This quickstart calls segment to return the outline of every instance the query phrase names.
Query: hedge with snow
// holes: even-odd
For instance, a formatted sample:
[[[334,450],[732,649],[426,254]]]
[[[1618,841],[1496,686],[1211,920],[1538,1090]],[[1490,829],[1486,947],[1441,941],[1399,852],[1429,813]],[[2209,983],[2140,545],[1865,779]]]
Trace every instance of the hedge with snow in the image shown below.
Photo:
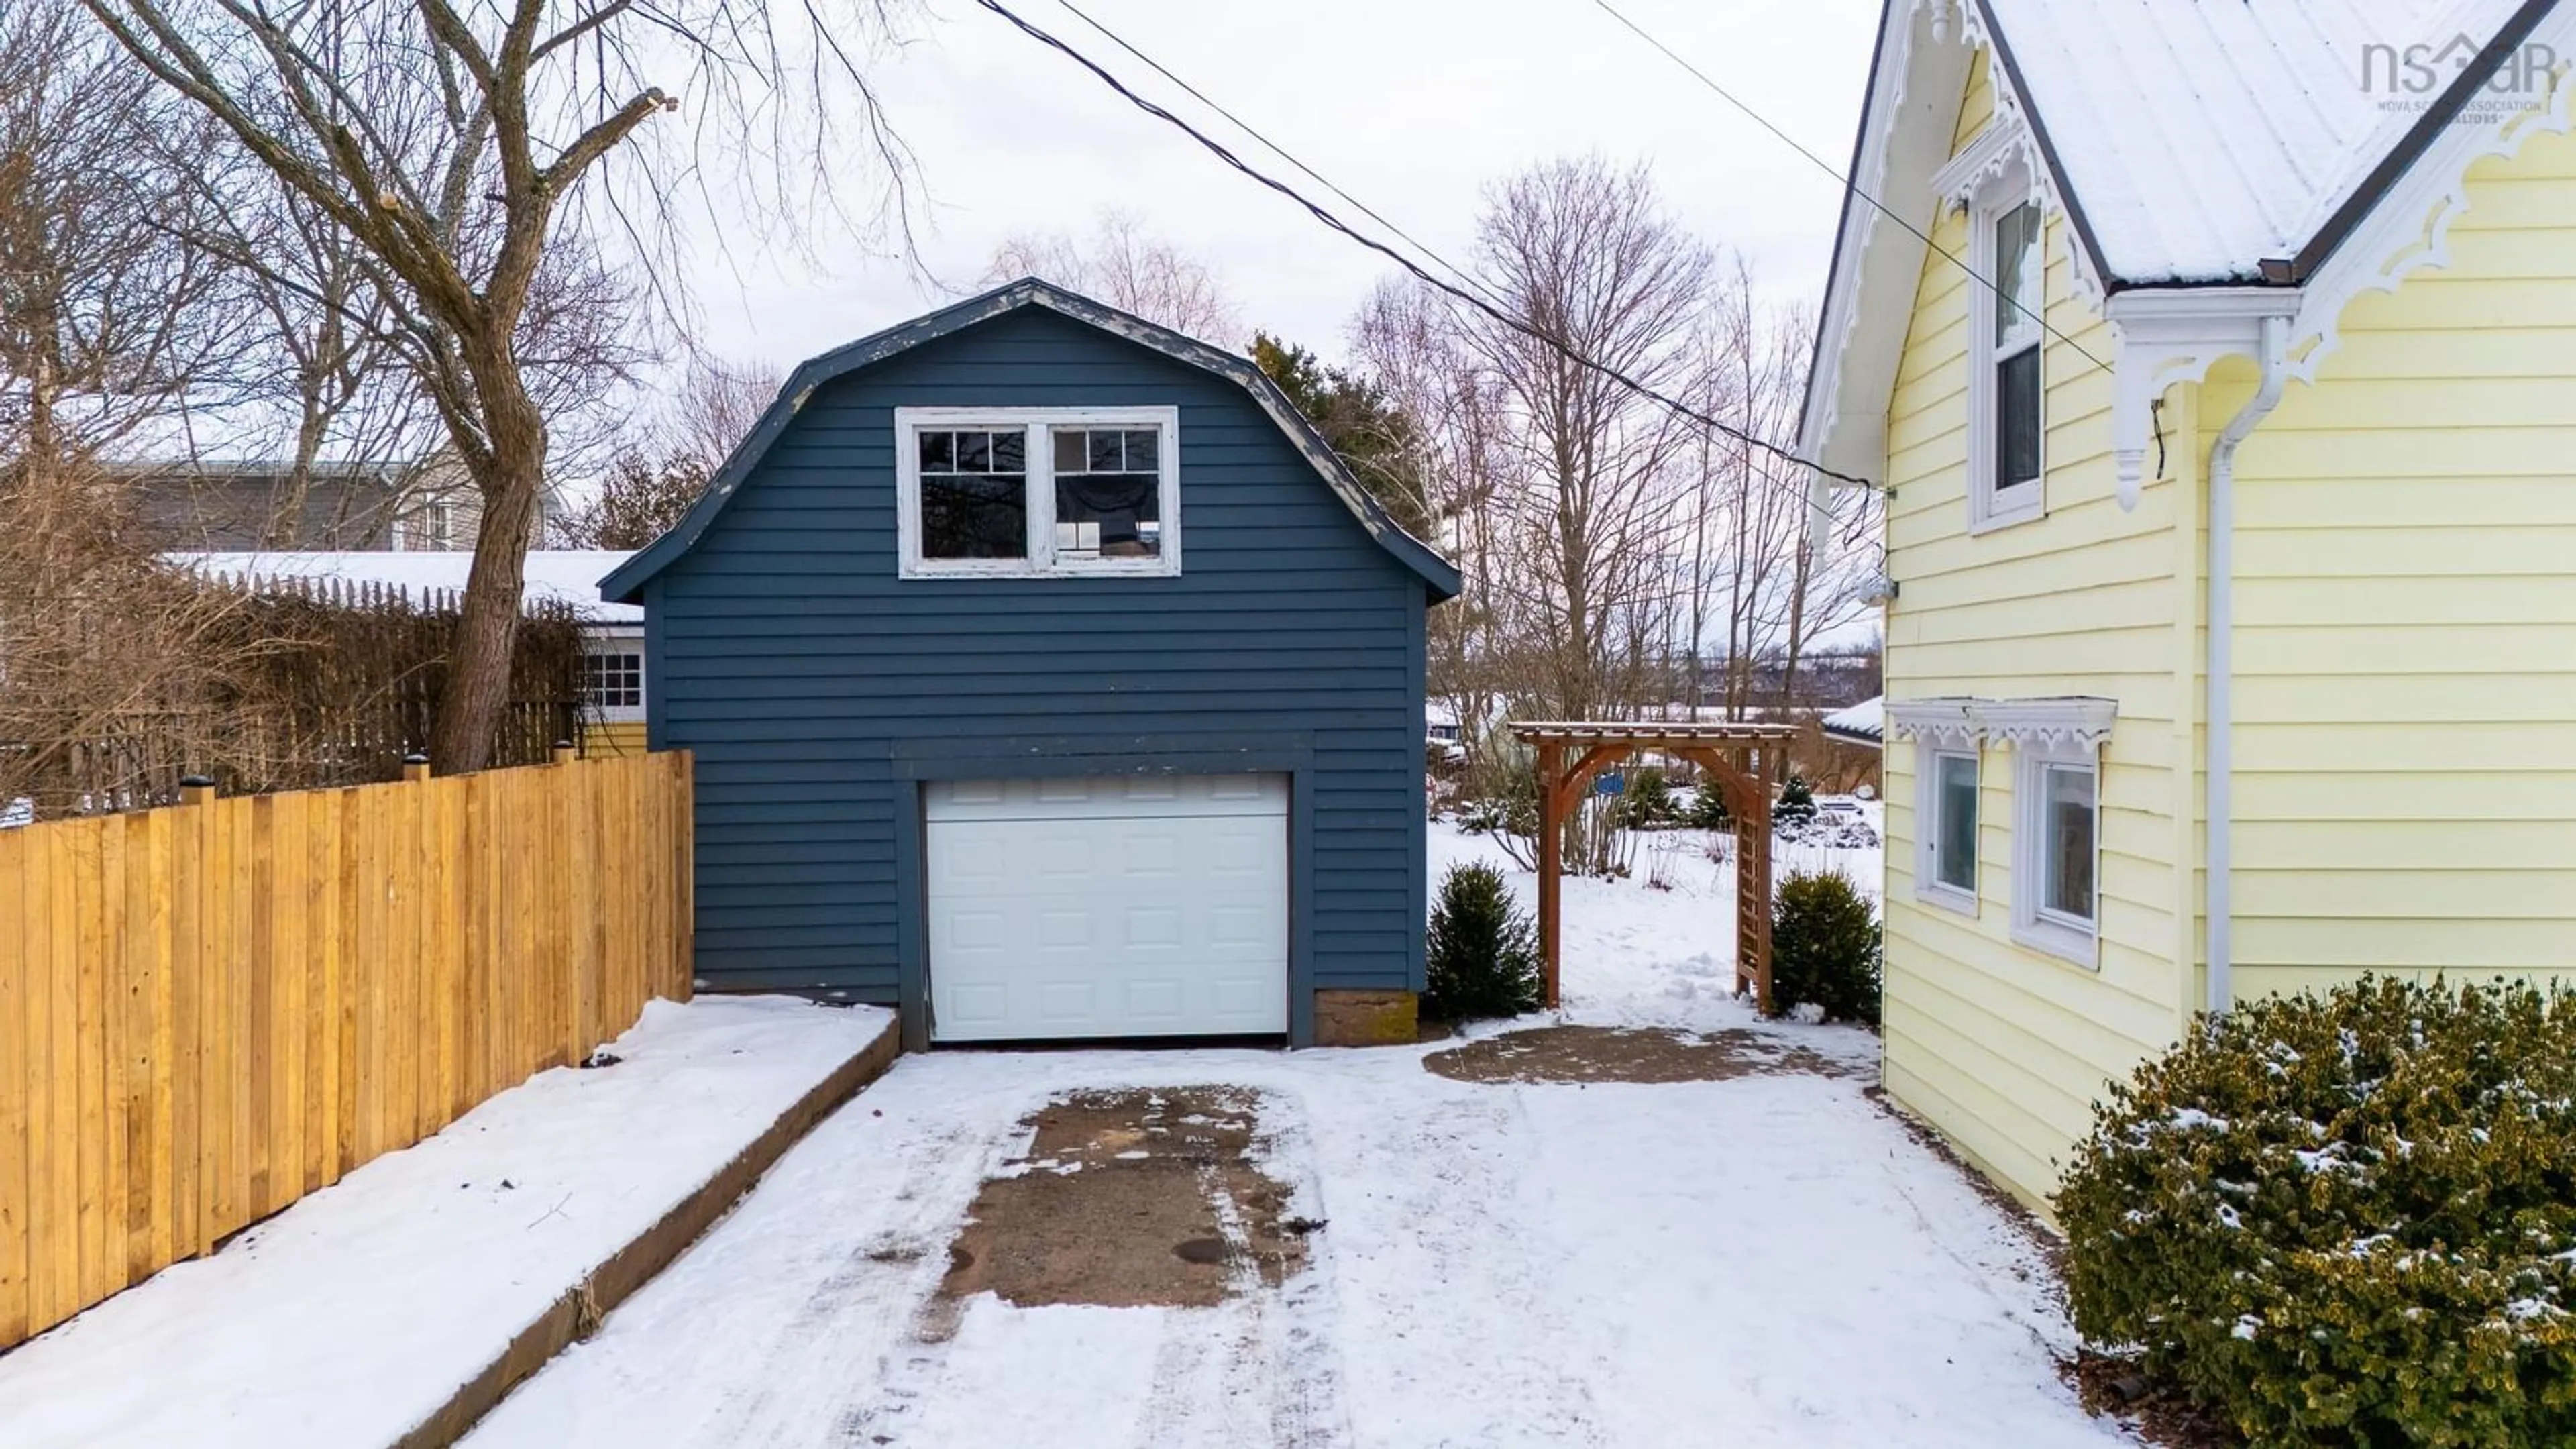
[[[2114,1089],[2066,1175],[2055,1205],[2069,1237],[2069,1290],[2076,1326],[2099,1345],[2130,1350],[2232,1419],[2255,1445],[2531,1445],[2576,1443],[2576,996],[2519,983],[2459,987],[2368,977],[2327,994],[2265,999],[2197,1024],[2183,1043]]]

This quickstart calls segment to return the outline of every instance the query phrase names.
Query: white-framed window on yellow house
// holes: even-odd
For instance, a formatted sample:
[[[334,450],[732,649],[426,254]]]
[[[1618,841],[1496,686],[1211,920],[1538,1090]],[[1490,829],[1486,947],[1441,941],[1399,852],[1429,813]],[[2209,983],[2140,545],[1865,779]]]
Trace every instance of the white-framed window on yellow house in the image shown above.
[[[1972,532],[2034,518],[2044,513],[2045,355],[2045,213],[2026,185],[2006,178],[1981,195],[1971,210],[1973,227],[1970,263],[1975,275],[1991,284],[1972,288],[1971,366],[1968,494]]]
[[[2100,827],[2098,750],[2087,744],[2026,742],[2017,749],[2014,818],[2013,936],[2021,944],[2092,968],[2098,964]]]
[[[589,719],[597,723],[637,723],[645,718],[644,658],[640,640],[602,640],[583,655],[583,704]]]
[[[1927,743],[1918,744],[1915,893],[1918,900],[1971,915],[1976,914],[1978,898],[1977,856],[1979,832],[1980,756],[1973,741],[1965,748]]]

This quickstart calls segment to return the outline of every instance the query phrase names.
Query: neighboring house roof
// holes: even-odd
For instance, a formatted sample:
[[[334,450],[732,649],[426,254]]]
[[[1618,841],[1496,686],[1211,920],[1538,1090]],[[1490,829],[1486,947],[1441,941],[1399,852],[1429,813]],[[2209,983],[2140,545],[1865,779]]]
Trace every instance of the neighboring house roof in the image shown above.
[[[1884,697],[1880,696],[1823,716],[1820,722],[1821,731],[1829,738],[1872,747],[1882,747],[1884,735]]]
[[[2517,47],[2552,0],[2250,0],[1978,0],[1988,32],[2107,287],[2262,282],[2264,261],[2297,259],[2322,239],[2350,203],[2386,190],[2381,163],[2410,153],[2409,140],[2441,128],[2496,68],[2468,63],[2481,46]],[[2395,88],[2396,53],[2419,44],[2440,85],[2419,96]],[[2391,47],[2379,85],[2365,75],[2375,47]]]
[[[215,577],[253,581],[284,579],[334,580],[387,585],[419,603],[438,593],[464,591],[474,556],[469,551],[429,552],[340,551],[336,552],[205,552],[164,554],[169,561]],[[608,550],[538,550],[527,555],[523,596],[526,601],[567,604],[585,622],[603,625],[636,624],[643,620],[641,607],[602,600],[596,580],[630,560],[630,552]]]
[[[777,399],[676,526],[599,582],[603,596],[631,604],[646,582],[692,549],[818,389],[834,380],[911,349],[1027,306],[1042,307],[1232,381],[1253,397],[1381,548],[1426,581],[1435,599],[1453,598],[1461,588],[1457,569],[1427,545],[1409,535],[1387,515],[1305,417],[1252,361],[1034,278],[1024,278],[803,362],[784,384]]]

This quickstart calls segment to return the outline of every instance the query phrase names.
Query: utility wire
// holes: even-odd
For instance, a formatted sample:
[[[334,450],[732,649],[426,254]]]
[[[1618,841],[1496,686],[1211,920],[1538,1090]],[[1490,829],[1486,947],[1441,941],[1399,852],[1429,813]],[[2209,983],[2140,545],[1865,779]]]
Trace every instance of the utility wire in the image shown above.
[[[1058,4],[1088,26],[1292,166],[1468,285],[1493,298],[1493,292],[1474,276],[1451,263],[1402,228],[1280,145],[1069,0],[1057,0]]]
[[[1930,248],[1991,293],[2031,319],[2049,335],[2072,349],[2102,371],[2112,370],[2103,360],[2050,324],[2041,313],[2012,296],[2008,296],[1990,279],[1979,275],[1968,263],[1900,216],[1832,165],[1749,105],[1606,0],[1590,0],[1601,10],[1748,118],[1825,173],[1845,189]]]
[[[1158,104],[1136,93],[1072,45],[1017,15],[998,0],[976,0],[979,5],[1078,64],[1138,109],[1176,128],[1242,175],[1296,203],[1324,226],[1394,262],[1418,280],[1544,346],[1568,360],[1743,445],[1845,484],[1876,489],[1870,480],[1832,470],[1682,402],[1606,364],[1594,360],[1465,288],[1441,279],[1393,247],[1359,231],[1319,203],[1243,160],[1226,146]]]

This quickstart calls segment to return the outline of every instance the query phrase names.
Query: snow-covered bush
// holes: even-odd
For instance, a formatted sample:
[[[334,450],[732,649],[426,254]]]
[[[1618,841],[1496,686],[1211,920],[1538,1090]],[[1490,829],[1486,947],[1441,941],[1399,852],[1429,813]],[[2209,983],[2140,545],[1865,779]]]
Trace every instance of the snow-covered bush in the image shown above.
[[[1802,775],[1790,775],[1772,811],[1774,823],[1798,824],[1812,820],[1817,812],[1812,788]]]
[[[1500,871],[1484,863],[1455,866],[1443,878],[1430,920],[1426,951],[1426,988],[1419,1002],[1419,1013],[1426,1020],[1447,1021],[1513,1016],[1537,1009],[1543,996],[1540,962],[1533,924],[1513,898]]]
[[[1774,838],[1785,843],[1836,849],[1874,849],[1883,844],[1879,835],[1858,812],[1819,810],[1803,819],[1775,821]]]
[[[2455,988],[2368,977],[2330,993],[2260,1000],[2196,1024],[2183,1043],[2115,1087],[2066,1174],[2055,1205],[2068,1237],[2070,1303],[2078,1329],[2100,1344],[2141,1350],[2149,1367],[2228,1415],[2255,1445],[2512,1446],[2576,1443],[2576,997],[2519,983]]]
[[[1786,1015],[1803,1005],[1819,1009],[1825,1018],[1878,1024],[1880,1013],[1882,934],[1869,900],[1850,878],[1836,870],[1792,872],[1779,883],[1774,896],[1772,931],[1772,1006],[1775,1014]]]

